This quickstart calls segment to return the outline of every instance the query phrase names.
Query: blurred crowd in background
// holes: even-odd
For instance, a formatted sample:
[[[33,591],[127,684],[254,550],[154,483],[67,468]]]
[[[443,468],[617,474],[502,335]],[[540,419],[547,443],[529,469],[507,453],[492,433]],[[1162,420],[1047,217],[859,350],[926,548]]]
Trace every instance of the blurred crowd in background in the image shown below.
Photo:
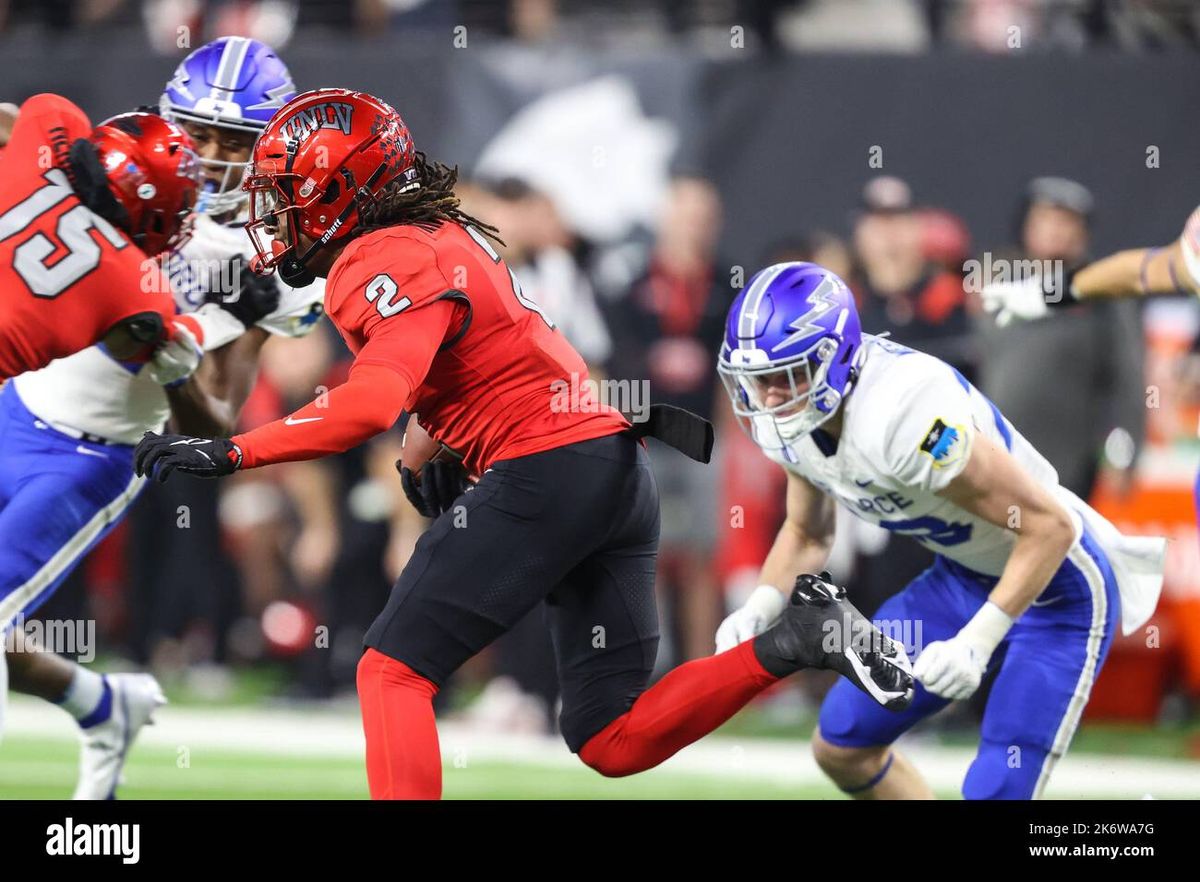
[[[718,426],[715,461],[702,467],[667,449],[651,449],[662,500],[660,671],[712,651],[716,626],[757,584],[758,569],[783,519],[784,477],[736,427],[714,370],[727,307],[756,268],[782,260],[815,260],[844,277],[855,293],[864,328],[938,355],[976,383],[1057,468],[1063,484],[1081,496],[1121,505],[1136,492],[1135,473],[1148,437],[1164,447],[1197,436],[1193,416],[1200,399],[1200,362],[1192,351],[1200,321],[1200,304],[1177,298],[1168,325],[1188,329],[1186,343],[1147,363],[1141,305],[1120,303],[1065,309],[1038,323],[998,328],[964,284],[965,262],[980,255],[1060,261],[1069,268],[1096,257],[1090,239],[1098,206],[1085,184],[1029,167],[1027,183],[1006,204],[986,203],[1010,232],[1000,241],[976,241],[964,218],[971,193],[958,204],[932,204],[906,179],[865,169],[858,187],[835,196],[848,210],[817,227],[767,225],[752,232],[760,253],[726,255],[725,193],[696,166],[674,162],[664,187],[629,187],[655,196],[650,211],[613,237],[585,228],[563,194],[499,161],[465,167],[458,190],[468,212],[500,228],[506,258],[527,294],[553,318],[598,376],[647,383],[652,401],[675,404],[710,418]],[[282,695],[320,698],[352,693],[362,637],[426,525],[404,499],[396,469],[404,425],[345,455],[242,473],[225,482],[176,481],[148,487],[125,522],[85,561],[41,614],[47,618],[94,618],[112,667],[126,661],[218,698],[228,695],[239,671],[269,669],[278,673]],[[717,34],[728,44],[730,23],[746,22],[749,43],[762,47],[920,51],[941,43],[990,52],[997,22],[1018,22],[1026,40],[1066,49],[1108,44],[1135,51],[1198,44],[1200,4],[1179,0],[726,0],[637,2],[418,0],[207,2],[200,0],[0,0],[0,29],[143,26],[159,50],[179,55],[174,35],[181,24],[206,34],[245,33],[284,47],[296,29],[327,27],[362,32],[465,26],[518,41],[636,39]],[[438,701],[481,692],[471,712],[497,725],[533,730],[552,728],[556,685],[547,632],[538,611],[459,673]],[[241,416],[241,431],[281,417],[344,379],[350,356],[327,321],[304,339],[270,339],[263,351],[260,379]],[[925,548],[839,513],[839,538],[829,567],[868,615],[931,561]],[[1153,719],[1174,695],[1187,713],[1200,693],[1200,663],[1183,678],[1164,661],[1153,685],[1137,673],[1142,719]],[[1190,585],[1200,584],[1194,515],[1182,526]],[[805,702],[828,684],[828,677],[796,678],[794,696]],[[1146,377],[1152,376],[1173,407],[1147,411]],[[601,120],[623,93],[598,93],[587,112]],[[657,128],[635,130],[648,153],[660,150]],[[1176,470],[1190,481],[1196,458]],[[1121,670],[1119,644],[1108,667]]]
[[[109,648],[167,676],[202,678],[220,695],[223,670],[269,660],[287,667],[290,695],[324,697],[352,689],[362,636],[426,525],[404,499],[394,467],[404,427],[342,456],[239,474],[227,482],[176,481],[149,487],[126,524],[95,552],[43,614],[49,617],[95,614]],[[553,317],[599,376],[647,380],[653,401],[684,406],[715,421],[719,440],[715,464],[700,466],[663,447],[652,451],[662,499],[661,604],[663,631],[660,670],[712,651],[713,634],[722,616],[757,585],[757,571],[783,517],[784,477],[735,426],[713,368],[727,309],[738,290],[719,251],[722,210],[718,191],[703,178],[681,177],[671,181],[657,234],[646,230],[616,248],[596,249],[567,227],[551,199],[519,179],[468,181],[459,188],[469,212],[500,227],[505,255],[527,293]],[[1078,308],[1037,324],[998,329],[963,285],[964,263],[974,252],[969,230],[950,210],[922,205],[904,180],[882,175],[867,180],[850,229],[799,230],[768,245],[761,261],[814,260],[839,273],[852,284],[866,328],[938,355],[977,383],[1055,464],[1064,484],[1087,499],[1101,477],[1124,487],[1144,433],[1142,339],[1137,305],[1128,303]],[[556,680],[546,631],[539,610],[462,674],[467,682],[491,681],[477,708],[505,725],[536,729],[551,725]],[[328,322],[301,340],[272,339],[265,348],[260,380],[241,417],[244,429],[278,418],[344,379],[350,359]],[[1019,202],[1013,240],[994,253],[1079,264],[1089,257],[1090,194],[1081,184],[1061,178],[1037,178]],[[831,566],[868,614],[932,561],[922,546],[844,517]]]
[[[564,38],[629,43],[682,38],[717,44],[728,41],[730,27],[742,27],[747,44],[769,50],[827,49],[912,52],[947,46],[983,52],[1004,52],[1024,43],[1062,52],[1104,44],[1137,51],[1200,45],[1200,10],[1192,0],[0,0],[0,30],[36,26],[60,30],[135,26],[144,28],[152,44],[165,52],[175,51],[179,26],[213,34],[242,33],[283,48],[296,30],[329,28],[377,38],[391,31],[463,27],[531,43]]]

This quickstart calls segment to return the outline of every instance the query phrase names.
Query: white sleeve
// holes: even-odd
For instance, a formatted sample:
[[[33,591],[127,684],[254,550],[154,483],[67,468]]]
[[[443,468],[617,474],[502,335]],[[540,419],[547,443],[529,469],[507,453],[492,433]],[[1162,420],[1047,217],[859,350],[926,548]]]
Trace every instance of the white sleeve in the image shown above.
[[[213,351],[231,342],[243,335],[247,329],[235,317],[216,303],[205,303],[190,314],[201,327],[204,335],[203,348],[205,352]]]
[[[1198,208],[1189,216],[1179,241],[1191,283],[1195,288],[1200,289],[1200,208]]]
[[[274,335],[293,337],[305,336],[315,328],[324,313],[323,307],[325,280],[317,279],[310,285],[300,289],[292,288],[281,281],[277,281],[280,291],[280,301],[276,311],[258,321],[257,326]]]
[[[898,361],[887,381],[875,389],[869,404],[880,411],[874,422],[879,428],[863,452],[877,468],[903,485],[931,492],[939,492],[961,473],[967,462],[977,430],[973,420],[970,395],[948,367],[933,360],[918,357],[909,362],[907,358]]]

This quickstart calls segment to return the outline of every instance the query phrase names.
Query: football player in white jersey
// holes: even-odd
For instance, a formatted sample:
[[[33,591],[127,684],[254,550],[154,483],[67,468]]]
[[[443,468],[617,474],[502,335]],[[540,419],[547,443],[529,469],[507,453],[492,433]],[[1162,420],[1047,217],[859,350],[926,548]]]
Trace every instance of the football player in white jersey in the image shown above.
[[[818,763],[840,789],[859,798],[922,798],[933,794],[917,770],[891,745],[918,720],[974,693],[988,671],[997,672],[982,721],[981,744],[961,789],[966,798],[1031,798],[1040,795],[1056,760],[1065,753],[1120,620],[1127,635],[1150,618],[1160,592],[1164,540],[1127,538],[1057,482],[1056,472],[985,397],[954,369],[939,360],[879,337],[862,334],[852,294],[840,278],[815,264],[786,262],[760,271],[734,301],[718,366],[738,417],[753,439],[788,475],[787,518],[762,568],[761,587],[723,623],[716,638],[719,652],[750,638],[775,621],[796,572],[823,569],[833,538],[835,501],[869,522],[919,541],[937,555],[935,564],[882,606],[875,623],[915,655],[916,696],[909,708],[894,714],[836,684],[824,701],[813,746]]]
[[[18,377],[2,393],[5,420],[26,423],[47,435],[46,472],[62,475],[61,498],[79,495],[80,505],[55,505],[58,518],[66,507],[79,523],[63,532],[69,539],[28,562],[28,573],[17,574],[23,600],[17,615],[32,615],[93,546],[123,517],[145,483],[133,475],[131,449],[147,430],[160,431],[169,418],[182,431],[197,434],[229,433],[254,384],[260,347],[272,336],[298,337],[312,330],[323,313],[323,282],[299,290],[248,271],[254,249],[244,229],[247,201],[239,185],[254,142],[275,111],[296,93],[288,70],[271,48],[255,40],[231,36],[207,44],[183,59],[160,99],[159,113],[183,126],[194,141],[205,179],[190,240],[167,258],[166,269],[180,311],[194,314],[204,329],[204,359],[190,336],[164,348],[146,370],[116,361],[98,346]],[[60,704],[78,720],[82,734],[81,768],[75,799],[103,799],[114,795],[127,750],[137,733],[164,699],[156,679],[146,674],[98,674],[48,652],[27,646],[9,656],[10,687]],[[88,468],[67,464],[64,458],[77,460]]]

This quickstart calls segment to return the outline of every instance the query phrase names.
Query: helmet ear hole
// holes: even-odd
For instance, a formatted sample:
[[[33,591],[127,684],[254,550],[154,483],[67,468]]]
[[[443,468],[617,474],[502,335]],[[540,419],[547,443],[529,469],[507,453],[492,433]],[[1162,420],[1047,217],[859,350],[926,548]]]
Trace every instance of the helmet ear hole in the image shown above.
[[[324,193],[318,201],[322,204],[330,204],[337,200],[341,192],[341,185],[337,179],[333,177],[330,181]]]

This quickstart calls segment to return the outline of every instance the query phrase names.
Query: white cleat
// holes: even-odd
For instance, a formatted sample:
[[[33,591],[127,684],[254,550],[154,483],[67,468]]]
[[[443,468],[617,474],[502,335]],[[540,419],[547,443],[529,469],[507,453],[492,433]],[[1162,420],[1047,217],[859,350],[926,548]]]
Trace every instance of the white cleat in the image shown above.
[[[98,800],[115,799],[115,791],[121,780],[124,763],[129,749],[143,726],[151,723],[154,711],[167,702],[156,679],[148,674],[113,674],[104,676],[112,692],[112,706],[110,718],[82,731],[79,780],[73,798],[77,800]]]

